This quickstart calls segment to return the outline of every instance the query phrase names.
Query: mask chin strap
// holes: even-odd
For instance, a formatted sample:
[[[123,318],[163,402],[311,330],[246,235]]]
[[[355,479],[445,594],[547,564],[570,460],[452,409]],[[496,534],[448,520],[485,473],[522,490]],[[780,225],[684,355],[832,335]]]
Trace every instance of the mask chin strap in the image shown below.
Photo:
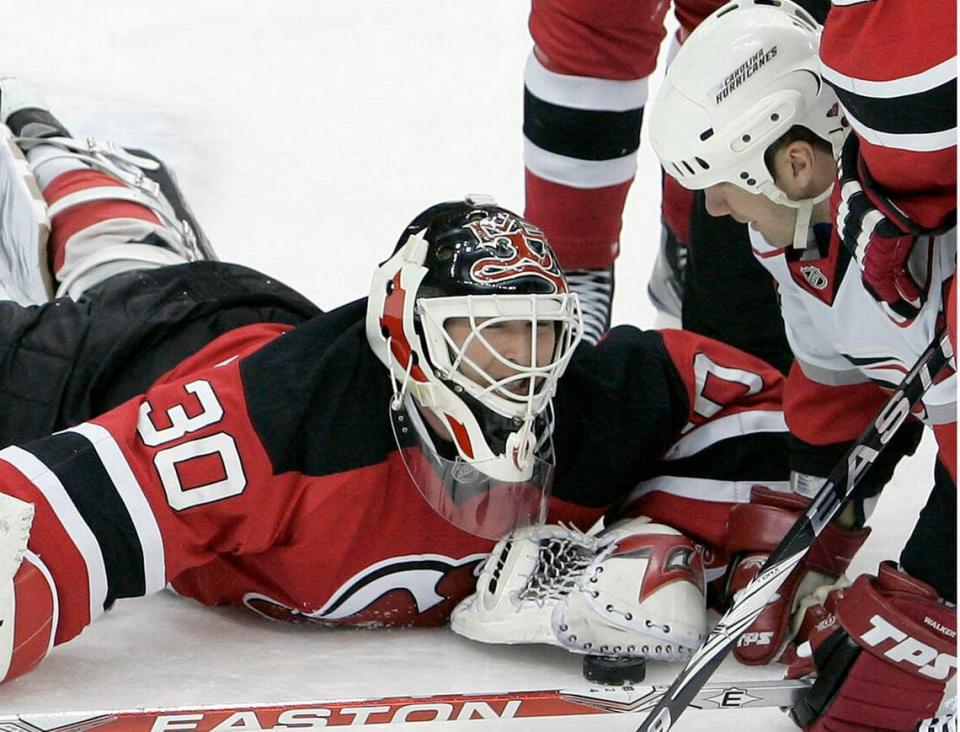
[[[390,376],[393,393],[390,403],[390,408],[394,411],[400,411],[403,407],[403,399],[407,392],[412,370],[414,363],[414,359],[412,353],[408,361],[405,370],[404,377],[402,382],[398,382],[393,370],[394,361],[392,349],[392,338],[388,338],[386,345],[387,360],[388,360],[387,368]]]
[[[794,208],[797,212],[792,245],[794,249],[802,250],[807,248],[811,216],[814,207],[831,196],[834,184],[830,184],[825,190],[815,197],[799,200],[789,199],[784,192],[771,183],[763,192],[769,199],[775,203]]]
[[[529,415],[524,418],[522,427],[508,436],[505,445],[505,452],[510,458],[517,469],[521,469],[530,458],[537,446],[532,438],[535,418]]]

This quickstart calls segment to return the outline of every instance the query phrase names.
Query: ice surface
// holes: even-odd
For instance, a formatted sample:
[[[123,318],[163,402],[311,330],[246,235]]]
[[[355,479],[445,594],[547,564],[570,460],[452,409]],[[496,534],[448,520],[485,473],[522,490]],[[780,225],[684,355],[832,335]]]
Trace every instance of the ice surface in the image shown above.
[[[411,216],[435,202],[477,192],[492,193],[506,207],[522,210],[521,118],[523,65],[529,48],[523,0],[278,0],[250,3],[222,0],[51,0],[22,4],[5,14],[0,70],[18,73],[37,84],[76,136],[94,135],[153,150],[175,167],[188,199],[221,256],[273,274],[311,297],[324,308],[364,295],[373,266],[387,256]],[[232,609],[212,610],[165,593],[148,599],[123,601],[74,641],[56,649],[36,671],[0,688],[0,713],[46,712],[143,706],[299,701],[373,696],[572,687],[582,684],[579,659],[555,648],[484,646],[457,637],[448,630],[347,631],[274,625]],[[655,315],[644,293],[658,238],[658,170],[645,139],[626,216],[615,306],[615,320],[651,326]],[[877,510],[874,534],[855,561],[854,572],[872,569],[881,558],[896,556],[929,489],[933,447],[926,439],[918,456],[903,465]],[[688,712],[678,729],[793,730],[779,711]],[[633,730],[639,718],[604,715],[589,719],[509,722],[510,730]],[[716,679],[774,678],[780,669],[746,669],[728,661]],[[667,684],[676,669],[650,663],[648,681]],[[501,722],[445,723],[437,729],[501,729]]]

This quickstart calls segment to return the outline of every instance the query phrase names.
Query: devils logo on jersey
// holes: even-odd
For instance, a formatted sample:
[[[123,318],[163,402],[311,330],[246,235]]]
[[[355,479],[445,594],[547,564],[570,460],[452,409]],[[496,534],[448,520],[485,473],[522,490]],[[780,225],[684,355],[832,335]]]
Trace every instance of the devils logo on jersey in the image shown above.
[[[475,589],[474,569],[486,554],[473,554],[459,560],[440,555],[423,555],[396,557],[371,565],[349,579],[318,610],[302,610],[288,606],[264,594],[249,591],[243,598],[244,605],[259,614],[275,620],[326,625],[364,625],[368,626],[439,625],[447,622],[454,605]]]
[[[469,223],[468,226],[477,238],[481,248],[492,249],[493,255],[482,257],[472,263],[470,275],[477,283],[496,284],[533,276],[541,278],[552,284],[554,293],[562,293],[567,291],[566,283],[551,250],[547,245],[545,236],[541,230],[505,212],[500,212],[490,217]]]

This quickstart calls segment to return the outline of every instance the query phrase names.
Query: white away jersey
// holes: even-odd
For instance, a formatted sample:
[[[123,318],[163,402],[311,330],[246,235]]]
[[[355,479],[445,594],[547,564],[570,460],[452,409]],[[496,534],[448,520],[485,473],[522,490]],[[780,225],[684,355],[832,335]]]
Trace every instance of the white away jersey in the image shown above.
[[[887,388],[894,388],[909,371],[932,340],[943,317],[945,282],[954,275],[956,268],[956,230],[918,242],[910,258],[925,268],[927,300],[919,316],[908,324],[898,324],[889,318],[879,304],[864,288],[859,270],[844,248],[833,238],[826,256],[821,256],[814,243],[798,256],[790,249],[775,249],[757,232],[751,229],[750,236],[755,256],[777,281],[788,341],[805,376],[812,381],[831,386],[840,386],[870,381]],[[929,424],[945,424],[956,420],[956,373],[951,373],[949,377],[934,385],[923,398],[923,411],[916,415]]]

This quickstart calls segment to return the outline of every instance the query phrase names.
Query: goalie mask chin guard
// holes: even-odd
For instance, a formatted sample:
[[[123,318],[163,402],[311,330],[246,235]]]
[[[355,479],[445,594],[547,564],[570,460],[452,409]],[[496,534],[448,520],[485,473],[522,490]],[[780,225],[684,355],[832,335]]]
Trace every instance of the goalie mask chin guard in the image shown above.
[[[493,540],[498,540],[516,528],[541,524],[545,521],[554,468],[549,449],[537,451],[526,460],[527,480],[498,480],[489,474],[499,472],[496,458],[468,461],[446,449],[433,438],[408,394],[399,406],[392,402],[388,409],[392,427],[405,467],[418,490],[434,511],[456,527],[471,534]]]
[[[792,200],[777,186],[763,156],[770,145],[797,124],[807,128],[830,145],[837,159],[849,130],[834,92],[821,78],[818,54],[821,28],[804,9],[789,0],[736,0],[716,10],[686,39],[669,68],[650,111],[650,140],[665,171],[687,189],[700,190],[725,182],[797,210],[793,246],[806,248],[811,209],[830,195],[830,188],[813,198]]]
[[[407,468],[418,489],[434,510],[464,531],[494,539],[513,529],[542,520],[552,479],[551,402],[559,380],[581,336],[581,321],[578,297],[570,292],[555,255],[540,229],[484,197],[435,205],[418,216],[405,230],[392,256],[373,273],[365,330],[372,350],[388,368],[393,386],[391,422]]]

